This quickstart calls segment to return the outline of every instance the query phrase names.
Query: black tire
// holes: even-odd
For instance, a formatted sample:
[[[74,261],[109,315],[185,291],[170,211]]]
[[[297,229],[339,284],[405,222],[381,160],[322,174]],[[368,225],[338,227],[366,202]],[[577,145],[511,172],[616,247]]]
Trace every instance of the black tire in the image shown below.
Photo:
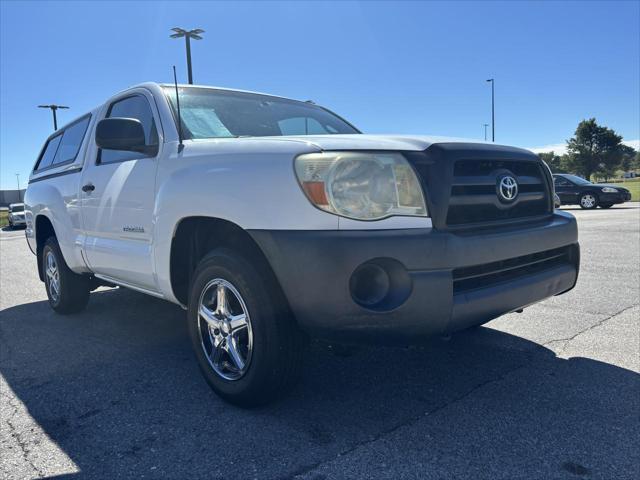
[[[305,340],[278,289],[268,275],[259,273],[242,255],[230,249],[222,248],[211,252],[202,259],[196,269],[190,286],[188,316],[189,331],[199,366],[208,384],[220,397],[233,404],[244,407],[253,407],[268,403],[288,390],[298,378],[304,350]],[[219,288],[218,281],[228,282],[235,290],[235,308],[246,309],[247,319],[252,340],[251,354],[247,346],[246,368],[239,378],[232,379],[226,378],[214,368],[213,345],[216,333],[221,334],[221,330],[216,329],[204,320],[199,313],[201,299],[205,303],[211,288]],[[225,365],[231,365],[231,355],[222,353],[230,358]],[[227,340],[231,340],[231,334],[227,333]],[[238,302],[237,293],[242,298]]]
[[[89,298],[89,282],[87,277],[77,274],[70,270],[65,261],[56,238],[50,236],[45,243],[42,253],[42,265],[49,304],[54,311],[61,314],[72,314],[82,311],[87,305]],[[50,255],[52,256],[56,267],[58,283],[57,281],[58,290],[56,291],[53,285],[52,280],[48,273],[48,264]]]
[[[608,203],[604,203],[599,205],[601,207],[599,208],[607,209],[612,207],[614,205],[609,203]]]
[[[598,208],[599,201],[598,197],[595,193],[591,192],[584,192],[580,197],[579,204],[582,209],[591,210]]]

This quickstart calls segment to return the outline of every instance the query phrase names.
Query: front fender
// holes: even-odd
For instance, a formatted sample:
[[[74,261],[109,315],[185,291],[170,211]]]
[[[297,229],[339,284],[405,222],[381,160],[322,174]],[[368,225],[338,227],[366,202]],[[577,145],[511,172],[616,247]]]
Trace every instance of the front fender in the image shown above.
[[[171,243],[177,226],[183,219],[191,217],[206,217],[224,219],[246,229],[295,230],[338,230],[338,217],[318,210],[309,203],[297,183],[293,168],[293,155],[280,153],[231,153],[227,154],[190,155],[171,159],[160,165],[154,216],[155,261],[158,284],[162,293],[168,298],[174,300],[170,282],[170,263]]]

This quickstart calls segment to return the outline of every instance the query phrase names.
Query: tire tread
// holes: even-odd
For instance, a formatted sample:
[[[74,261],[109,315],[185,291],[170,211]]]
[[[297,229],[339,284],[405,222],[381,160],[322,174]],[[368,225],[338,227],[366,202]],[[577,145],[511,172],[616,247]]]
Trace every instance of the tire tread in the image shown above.
[[[229,402],[242,407],[254,407],[262,405],[279,398],[293,386],[301,373],[305,348],[305,338],[299,329],[285,299],[277,287],[273,286],[270,278],[253,265],[246,257],[232,249],[224,247],[213,250],[200,261],[193,276],[190,288],[189,322],[191,328],[197,328],[193,316],[198,307],[194,305],[201,293],[193,290],[203,282],[200,278],[206,270],[215,267],[221,267],[238,277],[235,281],[254,298],[254,304],[264,305],[264,309],[261,313],[262,320],[268,321],[262,327],[272,329],[272,345],[276,350],[265,356],[271,363],[266,370],[241,392],[229,393],[217,384],[221,381],[210,376],[216,376],[206,364],[203,372],[209,384],[216,393]],[[201,348],[196,341],[196,337],[192,336],[195,349]],[[235,265],[236,269],[232,270],[227,267]],[[204,355],[198,350],[198,356]],[[203,369],[204,362],[199,362]]]
[[[49,297],[49,302],[51,306],[57,313],[64,314],[73,314],[84,310],[88,302],[90,292],[88,279],[82,275],[74,273],[68,266],[63,256],[57,240],[55,236],[51,236],[46,241],[43,249],[42,262],[45,262],[45,252],[47,248],[51,249],[54,253],[58,265],[58,269],[61,281],[60,301],[55,305]]]

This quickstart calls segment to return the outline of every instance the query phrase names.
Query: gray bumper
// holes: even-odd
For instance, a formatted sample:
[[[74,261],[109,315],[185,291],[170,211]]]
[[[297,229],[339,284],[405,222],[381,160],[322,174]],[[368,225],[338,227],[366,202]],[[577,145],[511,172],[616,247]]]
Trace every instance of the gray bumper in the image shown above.
[[[548,219],[535,223],[471,233],[455,233],[427,229],[360,231],[250,231],[272,266],[299,324],[312,335],[357,340],[367,337],[397,337],[407,339],[451,332],[479,324],[571,289],[576,283],[579,266],[576,220],[567,212],[557,212]],[[378,302],[364,303],[358,291],[388,289],[388,294]],[[388,275],[380,281],[367,282],[367,275],[383,270]],[[362,264],[374,266],[363,270]]]

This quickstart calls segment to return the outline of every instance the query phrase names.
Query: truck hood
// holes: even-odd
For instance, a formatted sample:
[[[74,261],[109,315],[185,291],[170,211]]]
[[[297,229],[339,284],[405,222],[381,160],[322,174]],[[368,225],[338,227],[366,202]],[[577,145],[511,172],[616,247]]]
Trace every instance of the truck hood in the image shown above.
[[[488,148],[497,150],[506,149],[510,151],[519,150],[529,155],[534,155],[531,151],[475,140],[445,137],[401,135],[338,134],[333,135],[277,136],[226,138],[218,138],[191,140],[193,148],[201,153],[207,153],[213,144],[220,146],[224,145],[230,152],[255,153],[287,153],[296,155],[316,151],[354,150],[385,151],[423,151],[435,144],[458,144],[466,149],[473,149],[475,145],[485,150]],[[216,146],[216,152],[222,151]]]
[[[334,135],[285,136],[281,137],[268,137],[271,138],[286,141],[293,141],[302,142],[316,146],[319,150],[385,150],[418,151],[424,150],[434,143],[484,143],[486,142],[456,138],[423,136],[395,135],[341,134]]]

